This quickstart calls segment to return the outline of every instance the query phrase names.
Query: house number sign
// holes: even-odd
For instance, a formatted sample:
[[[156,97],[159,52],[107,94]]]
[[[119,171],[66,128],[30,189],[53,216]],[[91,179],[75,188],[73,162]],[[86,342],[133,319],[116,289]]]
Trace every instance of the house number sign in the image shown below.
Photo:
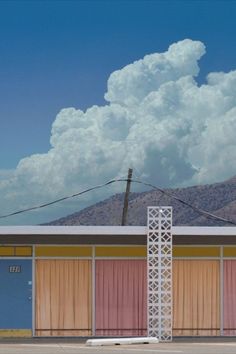
[[[9,273],[21,273],[21,266],[17,265],[13,265],[9,266]]]

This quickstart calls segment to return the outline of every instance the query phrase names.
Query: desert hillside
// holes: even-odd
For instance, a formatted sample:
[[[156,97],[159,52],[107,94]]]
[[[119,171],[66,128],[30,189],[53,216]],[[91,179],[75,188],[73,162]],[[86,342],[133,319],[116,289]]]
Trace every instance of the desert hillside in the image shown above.
[[[200,208],[236,222],[236,177],[226,181],[209,185],[194,186],[186,188],[168,189],[166,191]],[[130,193],[128,220],[129,225],[146,225],[147,206],[153,206],[157,205],[166,206],[173,206],[173,225],[206,225],[224,226],[223,222],[205,218],[194,211],[190,208],[167,196],[155,190],[139,193]],[[105,200],[80,211],[51,222],[46,225],[120,225],[123,207],[124,193],[114,195]]]

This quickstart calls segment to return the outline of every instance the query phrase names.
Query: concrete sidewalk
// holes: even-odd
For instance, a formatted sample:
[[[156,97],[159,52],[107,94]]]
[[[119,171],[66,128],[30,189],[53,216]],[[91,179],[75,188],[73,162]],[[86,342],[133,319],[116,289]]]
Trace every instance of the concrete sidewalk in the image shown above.
[[[0,340],[0,354],[76,354],[136,354],[154,354],[152,353],[161,354],[175,353],[190,354],[236,354],[236,338],[217,338],[209,340],[206,338],[190,338],[179,340],[175,340],[171,343],[128,345],[123,346],[89,347],[85,347],[85,339],[61,339],[49,338],[39,339],[33,338],[35,339],[13,339],[15,340],[3,339]]]

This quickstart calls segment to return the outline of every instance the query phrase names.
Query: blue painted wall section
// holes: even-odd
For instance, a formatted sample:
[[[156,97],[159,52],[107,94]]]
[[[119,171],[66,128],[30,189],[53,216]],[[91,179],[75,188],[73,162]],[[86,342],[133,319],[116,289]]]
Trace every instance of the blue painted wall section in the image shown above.
[[[0,260],[0,329],[32,329],[32,260],[11,259],[13,260],[7,260]]]

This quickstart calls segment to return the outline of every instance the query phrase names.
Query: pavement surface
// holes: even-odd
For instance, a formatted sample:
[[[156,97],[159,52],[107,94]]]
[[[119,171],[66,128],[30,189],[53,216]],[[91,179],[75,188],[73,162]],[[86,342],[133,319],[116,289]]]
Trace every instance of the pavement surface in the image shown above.
[[[198,342],[193,339],[181,342],[178,341],[170,343],[149,344],[127,345],[123,345],[95,347],[89,347],[85,345],[85,342],[67,341],[59,341],[61,340],[51,342],[33,341],[9,341],[0,340],[0,354],[76,354],[151,354],[176,354],[180,353],[185,354],[236,354],[236,340],[218,341],[220,340],[206,342],[208,341]]]

